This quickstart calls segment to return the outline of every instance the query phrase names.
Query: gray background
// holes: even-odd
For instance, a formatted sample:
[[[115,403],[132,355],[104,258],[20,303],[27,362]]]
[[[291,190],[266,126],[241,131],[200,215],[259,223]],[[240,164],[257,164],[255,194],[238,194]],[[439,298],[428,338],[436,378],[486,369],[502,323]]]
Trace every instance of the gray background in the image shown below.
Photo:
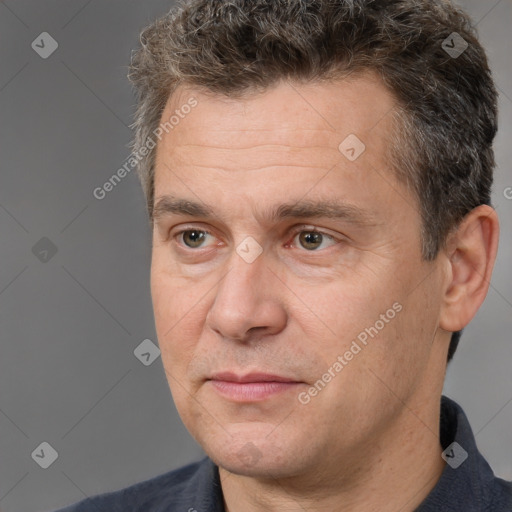
[[[145,367],[132,351],[147,337],[156,343],[149,290],[150,239],[143,198],[135,173],[129,174],[102,202],[94,198],[91,191],[105,182],[128,158],[134,100],[126,75],[131,49],[137,45],[139,29],[172,6],[169,0],[134,1],[118,0],[11,0],[0,2],[0,330],[0,509],[4,512],[49,511],[94,494],[127,486],[199,458],[203,454],[182,425],[173,405],[160,359]],[[466,409],[481,449],[499,475],[512,480],[512,385],[510,333],[512,329],[512,200],[505,199],[504,189],[512,185],[511,161],[512,77],[510,62],[512,7],[510,0],[468,0],[461,3],[474,18],[489,55],[500,92],[501,124],[496,146],[498,164],[493,199],[502,223],[500,252],[487,301],[465,333],[447,377],[445,391]],[[42,59],[30,46],[41,32],[49,32],[60,46],[48,59]],[[58,451],[58,459],[47,469],[42,469],[30,455],[44,441]],[[43,236],[51,240],[58,250],[47,262],[40,261],[31,250]]]

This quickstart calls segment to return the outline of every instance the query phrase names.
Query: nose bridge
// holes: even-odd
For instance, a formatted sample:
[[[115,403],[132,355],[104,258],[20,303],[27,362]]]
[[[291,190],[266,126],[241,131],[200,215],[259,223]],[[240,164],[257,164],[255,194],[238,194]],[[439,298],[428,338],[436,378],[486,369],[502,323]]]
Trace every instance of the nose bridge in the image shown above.
[[[254,248],[249,240],[247,247],[243,241],[233,253],[229,261],[229,267],[225,276],[220,282],[213,302],[207,317],[207,325],[223,337],[241,340],[246,338],[251,329],[258,328],[262,332],[264,328],[269,332],[275,333],[283,327],[286,322],[285,313],[277,295],[272,293],[271,274],[263,252],[254,257]],[[252,258],[245,258],[247,254],[252,252]]]
[[[264,290],[260,285],[264,282],[263,278],[266,268],[266,264],[263,254],[251,261],[248,261],[234,251],[230,259],[228,271],[225,277],[221,282],[217,291],[215,302],[231,306],[238,306],[237,309],[240,313],[254,309],[261,300],[261,295]]]

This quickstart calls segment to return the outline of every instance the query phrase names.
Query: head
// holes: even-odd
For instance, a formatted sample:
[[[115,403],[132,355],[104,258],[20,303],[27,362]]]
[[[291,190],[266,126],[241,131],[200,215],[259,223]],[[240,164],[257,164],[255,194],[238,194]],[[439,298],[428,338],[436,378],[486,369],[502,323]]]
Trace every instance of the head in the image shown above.
[[[186,426],[212,457],[234,471],[256,471],[259,463],[284,476],[317,466],[333,448],[347,457],[366,448],[368,438],[384,435],[403,412],[403,403],[422,403],[433,395],[434,411],[442,385],[446,361],[452,358],[461,332],[485,297],[497,243],[496,218],[489,205],[494,162],[492,144],[496,131],[496,95],[486,58],[466,16],[447,1],[265,0],[224,2],[193,0],[146,28],[132,62],[131,78],[139,93],[134,151],[141,156],[139,167],[153,230],[152,291],[157,331],[171,391]],[[269,398],[254,401],[229,398],[214,376],[233,369],[244,374],[265,371],[295,381]],[[455,59],[442,43],[457,33],[468,45]]]

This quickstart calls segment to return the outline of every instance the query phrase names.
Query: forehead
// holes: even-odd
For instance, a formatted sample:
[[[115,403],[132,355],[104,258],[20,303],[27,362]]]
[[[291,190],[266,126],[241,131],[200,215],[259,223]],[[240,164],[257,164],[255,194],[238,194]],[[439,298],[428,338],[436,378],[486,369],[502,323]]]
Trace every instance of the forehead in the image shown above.
[[[157,144],[153,211],[162,222],[172,214],[196,218],[211,218],[228,223],[234,222],[242,229],[252,229],[256,226],[271,226],[290,217],[315,218],[319,216],[336,218],[336,222],[350,222],[352,226],[376,226],[386,224],[390,233],[400,228],[400,236],[418,237],[420,220],[416,197],[395,176],[389,156],[393,131],[393,114],[397,107],[393,97],[375,77],[367,76],[332,83],[302,85],[281,83],[263,93],[242,98],[231,98],[182,87],[169,99],[162,117],[162,123],[174,116],[173,125]],[[189,210],[193,203],[208,207],[210,213]],[[347,158],[346,147],[360,152],[362,147],[362,152],[354,158]],[[299,212],[289,206],[306,207]],[[196,105],[191,109],[182,107],[188,104]]]
[[[252,154],[259,159],[258,165],[265,165],[265,152],[271,159],[278,159],[281,154],[287,163],[293,165],[295,161],[310,161],[316,164],[327,165],[340,156],[339,145],[350,135],[355,135],[366,145],[366,157],[370,155],[381,159],[387,151],[391,129],[391,114],[397,107],[392,96],[375,75],[368,73],[356,77],[319,84],[298,84],[281,82],[261,93],[245,95],[241,98],[233,98],[184,86],[177,89],[168,101],[161,119],[162,123],[172,120],[157,147],[157,167],[163,157],[168,160],[173,158],[187,162],[201,153],[205,154],[208,160],[229,156],[229,160],[236,160],[239,155],[250,166],[247,160]],[[187,106],[192,100],[197,105],[192,109]],[[240,170],[240,161],[231,170]],[[226,170],[231,168],[225,160]]]
[[[266,199],[276,205],[302,198],[307,192],[309,197],[337,198],[366,204],[366,208],[375,212],[388,207],[391,198],[401,186],[395,179],[388,160],[392,127],[392,114],[397,107],[393,97],[374,75],[367,75],[321,84],[296,84],[282,82],[262,93],[233,98],[182,86],[169,99],[162,116],[162,123],[171,120],[157,145],[155,173],[155,205],[163,195],[207,202],[206,197],[238,214],[247,214],[242,204]],[[362,155],[355,159],[347,158],[346,148],[351,146]]]

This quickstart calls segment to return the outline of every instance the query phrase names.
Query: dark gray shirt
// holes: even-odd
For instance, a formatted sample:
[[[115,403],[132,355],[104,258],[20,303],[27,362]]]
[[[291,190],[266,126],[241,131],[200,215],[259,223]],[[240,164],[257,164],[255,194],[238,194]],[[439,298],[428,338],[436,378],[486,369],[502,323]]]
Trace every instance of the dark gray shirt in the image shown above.
[[[415,512],[512,512],[512,483],[495,477],[490,467],[477,449],[474,436],[466,416],[461,408],[453,401],[443,396],[441,403],[440,442],[445,452],[446,466],[436,486]],[[118,491],[89,498],[56,512],[225,512],[218,468],[208,457],[201,461],[164,474]]]

